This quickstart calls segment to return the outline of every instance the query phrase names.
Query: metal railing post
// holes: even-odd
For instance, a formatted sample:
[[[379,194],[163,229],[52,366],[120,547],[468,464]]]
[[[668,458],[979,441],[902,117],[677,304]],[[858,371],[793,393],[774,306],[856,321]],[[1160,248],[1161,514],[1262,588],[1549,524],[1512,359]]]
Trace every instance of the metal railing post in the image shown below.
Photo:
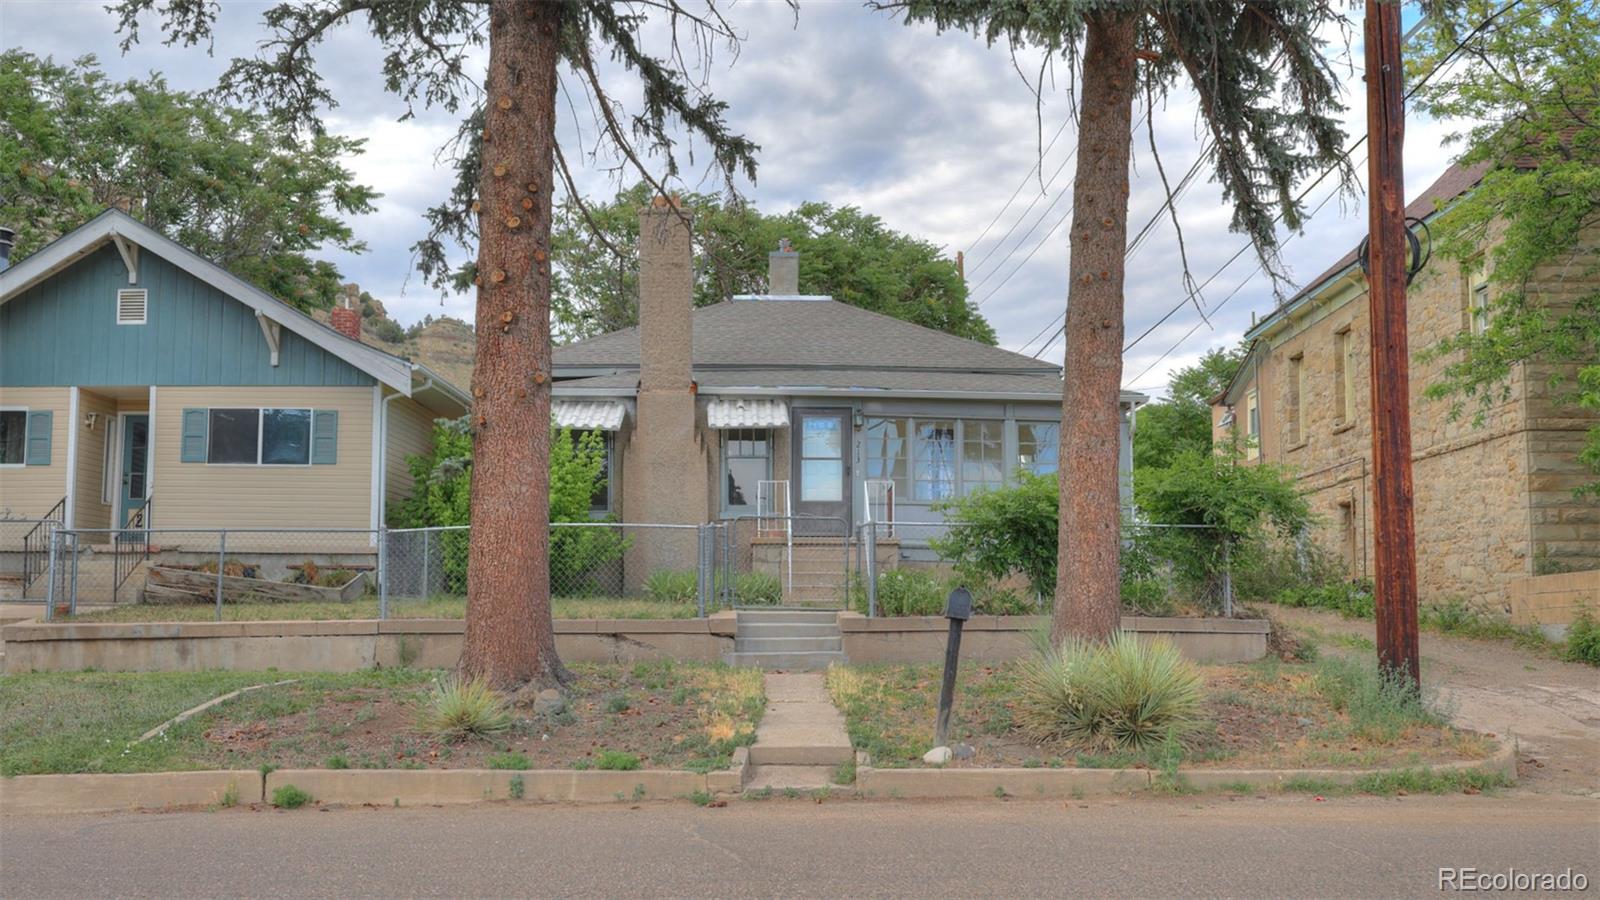
[[[54,621],[56,585],[58,574],[58,548],[60,536],[54,528],[47,530],[49,547],[47,569],[47,581],[45,621]]]
[[[1231,618],[1233,614],[1234,599],[1231,566],[1231,542],[1225,539],[1223,543],[1223,613],[1224,617]]]
[[[869,617],[876,617],[877,596],[876,521],[869,521],[867,525],[866,552],[865,559],[867,607],[867,613]]]
[[[377,574],[379,602],[379,620],[387,619],[388,608],[387,563],[387,527],[380,526],[377,533]]]
[[[221,530],[219,534],[219,543],[216,579],[216,621],[222,621],[223,617],[224,576],[226,552],[226,530]]]

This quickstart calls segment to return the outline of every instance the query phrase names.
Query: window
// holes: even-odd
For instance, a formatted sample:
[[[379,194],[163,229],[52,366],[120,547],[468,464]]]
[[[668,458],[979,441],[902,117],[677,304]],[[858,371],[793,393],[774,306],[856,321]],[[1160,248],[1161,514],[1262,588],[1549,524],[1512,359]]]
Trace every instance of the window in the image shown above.
[[[771,478],[771,439],[769,430],[757,429],[728,429],[723,432],[723,481],[722,504],[725,511],[757,513],[758,483]]]
[[[590,513],[602,516],[611,512],[612,484],[613,432],[601,432],[602,440],[602,463],[597,475],[590,499]]]
[[[1004,421],[964,420],[962,424],[962,461],[961,470],[962,494],[979,490],[997,488],[1002,485],[1004,477],[1003,436]]]
[[[21,465],[25,463],[27,411],[23,409],[0,409],[0,465]]]
[[[1053,474],[1057,471],[1060,435],[1060,425],[1053,422],[1018,422],[1018,470],[1037,475]]]
[[[147,291],[143,289],[122,289],[117,291],[116,299],[117,313],[117,324],[122,325],[144,325],[147,320]]]
[[[915,443],[913,457],[913,499],[919,501],[937,501],[953,497],[956,492],[957,461],[956,422],[952,420],[920,420],[915,422]]]
[[[278,465],[309,465],[312,437],[312,413],[310,409],[214,409],[209,410],[207,462],[211,464]]]
[[[1300,445],[1306,440],[1302,399],[1305,395],[1304,389],[1305,368],[1303,354],[1298,354],[1289,358],[1289,373],[1288,386],[1289,394],[1286,405],[1289,417],[1289,442],[1291,447]]]
[[[1467,280],[1467,290],[1466,305],[1467,325],[1473,335],[1482,335],[1488,327],[1490,315],[1490,302],[1489,287],[1485,270],[1480,262],[1470,273]]]
[[[1257,459],[1260,454],[1259,440],[1260,430],[1260,414],[1257,389],[1252,389],[1247,392],[1245,400],[1246,412],[1246,459]]]
[[[1350,328],[1346,328],[1335,333],[1334,352],[1334,361],[1335,423],[1337,427],[1354,422],[1355,383],[1354,378],[1354,345]]]
[[[902,499],[909,496],[909,471],[908,466],[909,420],[902,418],[870,418],[865,421],[863,432],[864,443],[865,479],[870,480],[888,480],[893,482],[895,496]]]

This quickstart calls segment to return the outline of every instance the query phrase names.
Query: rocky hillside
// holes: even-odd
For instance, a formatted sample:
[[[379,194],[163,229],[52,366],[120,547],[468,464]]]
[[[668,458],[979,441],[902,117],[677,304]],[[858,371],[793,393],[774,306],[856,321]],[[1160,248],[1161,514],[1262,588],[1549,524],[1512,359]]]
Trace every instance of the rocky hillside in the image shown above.
[[[389,318],[381,302],[352,283],[343,287],[352,306],[358,306],[362,313],[362,342],[381,350],[425,365],[465,392],[470,389],[475,345],[474,332],[469,324],[459,319],[447,316],[427,319],[408,328],[400,325]],[[327,325],[331,316],[327,310],[314,310],[311,316]]]

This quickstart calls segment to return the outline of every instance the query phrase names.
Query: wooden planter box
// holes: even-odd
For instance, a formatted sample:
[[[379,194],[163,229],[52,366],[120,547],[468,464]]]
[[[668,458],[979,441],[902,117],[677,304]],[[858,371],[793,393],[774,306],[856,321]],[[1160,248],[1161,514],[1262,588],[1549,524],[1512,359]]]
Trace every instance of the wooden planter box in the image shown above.
[[[225,600],[267,602],[349,602],[364,594],[367,583],[367,574],[358,572],[342,586],[333,587],[285,582],[223,574],[222,585]],[[144,593],[144,603],[216,603],[217,574],[196,569],[173,566],[151,566],[147,571]]]

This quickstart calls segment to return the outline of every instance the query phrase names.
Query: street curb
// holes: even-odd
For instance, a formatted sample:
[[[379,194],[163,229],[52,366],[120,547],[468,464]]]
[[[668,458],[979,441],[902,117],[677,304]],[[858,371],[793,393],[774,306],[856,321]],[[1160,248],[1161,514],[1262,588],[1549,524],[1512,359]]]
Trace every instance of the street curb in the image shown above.
[[[291,784],[323,803],[417,806],[503,801],[598,803],[680,799],[701,792],[714,795],[738,795],[751,774],[746,749],[738,748],[732,769],[703,773],[680,770],[347,770],[309,769],[274,770],[264,777],[257,769],[121,774],[29,775],[0,778],[0,808],[9,813],[103,812],[220,805],[230,790],[239,803],[270,801],[272,791]],[[1137,794],[1156,789],[1160,774],[1146,769],[885,769],[858,766],[855,796],[879,799],[955,799],[985,797],[1055,798]],[[1241,786],[1275,790],[1291,780],[1307,779],[1348,786],[1369,775],[1424,769],[1434,771],[1476,771],[1498,773],[1515,782],[1518,747],[1510,735],[1495,753],[1485,759],[1383,769],[1222,770],[1179,770],[1180,787],[1193,791]]]
[[[859,766],[855,788],[860,796],[897,799],[953,799],[986,797],[1057,798],[1135,794],[1163,787],[1161,773],[1146,769],[1077,769],[1019,768],[887,769]],[[1372,775],[1419,770],[1438,772],[1475,771],[1501,774],[1514,783],[1516,779],[1516,739],[1508,736],[1496,752],[1484,759],[1388,768],[1267,770],[1261,769],[1179,769],[1176,787],[1183,790],[1206,790],[1245,786],[1255,789],[1277,789],[1292,781],[1313,781],[1346,786]]]

